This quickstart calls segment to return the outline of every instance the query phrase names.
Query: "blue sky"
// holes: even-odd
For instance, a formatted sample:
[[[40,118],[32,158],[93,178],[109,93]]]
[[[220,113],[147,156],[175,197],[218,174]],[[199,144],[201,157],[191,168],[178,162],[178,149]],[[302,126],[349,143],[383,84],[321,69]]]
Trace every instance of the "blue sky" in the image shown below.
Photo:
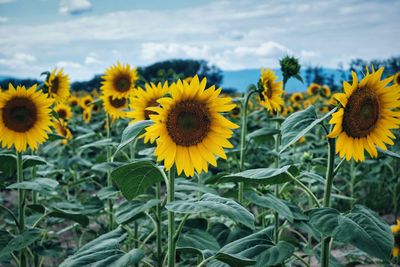
[[[373,59],[399,55],[400,19],[400,0],[327,0],[323,1],[315,0],[271,0],[267,1],[245,0],[223,0],[219,1],[185,0],[128,1],[124,0],[0,0],[0,75],[37,78],[41,72],[56,67],[64,67],[73,80],[82,80],[90,78],[118,60],[140,66],[171,58],[188,58],[205,59],[225,70],[235,70],[265,67],[277,68],[279,58],[287,54],[298,56],[302,63],[330,67],[337,67],[339,62],[346,64],[353,58]]]

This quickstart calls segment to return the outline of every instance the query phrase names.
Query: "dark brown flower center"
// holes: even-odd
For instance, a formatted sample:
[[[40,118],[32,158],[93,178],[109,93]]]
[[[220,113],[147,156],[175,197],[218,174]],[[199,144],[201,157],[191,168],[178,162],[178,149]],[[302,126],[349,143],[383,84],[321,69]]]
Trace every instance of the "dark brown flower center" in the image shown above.
[[[146,107],[155,107],[159,106],[159,102],[158,104],[157,99],[153,99],[151,100],[147,103]],[[150,115],[157,114],[156,112],[149,110],[145,109],[144,114],[145,119],[148,120],[150,119]]]
[[[14,131],[19,132],[25,132],[29,130],[34,126],[37,121],[37,109],[34,103],[30,99],[23,97],[17,97],[8,101],[3,109],[2,118],[6,127]]]
[[[57,94],[59,87],[59,78],[60,77],[56,76],[51,83],[51,91],[53,94]]]
[[[300,101],[301,99],[302,98],[298,95],[295,96],[295,101]]]
[[[91,104],[91,100],[87,99],[85,100],[84,101],[84,105],[87,106],[90,104]]]
[[[240,113],[240,109],[237,105],[231,112],[232,115],[234,116],[238,116]]]
[[[72,100],[70,103],[71,106],[73,107],[78,105],[78,101],[76,100]]]
[[[131,87],[131,83],[129,75],[121,74],[120,76],[116,77],[116,79],[114,81],[114,87],[120,92],[127,92]]]
[[[175,105],[169,112],[166,123],[168,132],[171,137],[176,144],[182,146],[190,146],[195,145],[203,141],[203,140],[208,134],[210,130],[211,123],[211,119],[210,114],[206,106],[202,103],[192,100],[181,102]]]
[[[98,105],[94,105],[92,110],[95,112],[99,111],[99,106]]]
[[[375,93],[367,88],[357,88],[354,92],[350,97],[346,106],[344,110],[343,123],[343,130],[350,136],[356,138],[365,137],[375,129],[378,120],[380,115],[380,108],[378,99]]]
[[[400,84],[400,75],[399,73],[396,77],[396,83],[399,84]]]
[[[64,119],[67,117],[67,111],[64,109],[60,109],[57,111],[59,118]]]
[[[272,96],[272,84],[271,80],[268,80],[264,82],[264,90],[263,92],[264,96],[270,99]]]
[[[109,101],[112,106],[116,108],[120,108],[123,107],[126,103],[126,99],[124,98],[119,99],[115,98],[114,98],[111,96],[109,96]]]

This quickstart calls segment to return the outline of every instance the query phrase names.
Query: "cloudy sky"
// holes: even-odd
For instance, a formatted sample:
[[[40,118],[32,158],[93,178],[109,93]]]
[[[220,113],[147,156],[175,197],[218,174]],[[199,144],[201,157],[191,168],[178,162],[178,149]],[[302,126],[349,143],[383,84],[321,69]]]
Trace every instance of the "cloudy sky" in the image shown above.
[[[141,66],[161,60],[175,58],[192,58],[205,59],[225,70],[235,70],[262,67],[276,67],[279,58],[286,54],[298,56],[302,63],[330,67],[337,67],[339,62],[346,64],[350,59],[358,57],[366,59],[383,58],[399,54],[400,25],[400,0],[304,0],[240,0],[155,0],[150,1],[134,0],[130,1],[118,0],[0,0],[0,75],[37,78],[42,71],[57,67],[63,67],[71,76],[72,80],[89,79],[117,60]]]

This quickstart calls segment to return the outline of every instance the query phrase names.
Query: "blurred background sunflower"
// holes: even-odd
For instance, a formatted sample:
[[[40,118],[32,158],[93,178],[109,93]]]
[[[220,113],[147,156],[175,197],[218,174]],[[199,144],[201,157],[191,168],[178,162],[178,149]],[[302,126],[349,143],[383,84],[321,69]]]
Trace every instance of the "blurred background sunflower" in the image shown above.
[[[45,83],[48,89],[48,93],[50,97],[54,98],[56,103],[58,103],[63,102],[67,100],[70,94],[70,83],[68,75],[64,73],[63,69],[60,69],[58,72],[55,68],[50,74],[46,80]]]

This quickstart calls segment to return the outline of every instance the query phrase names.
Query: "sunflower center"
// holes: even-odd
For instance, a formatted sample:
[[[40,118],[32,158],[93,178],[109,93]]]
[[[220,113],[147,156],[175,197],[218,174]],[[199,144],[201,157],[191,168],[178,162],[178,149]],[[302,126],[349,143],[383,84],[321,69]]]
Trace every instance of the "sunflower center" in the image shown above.
[[[211,123],[211,119],[210,114],[208,110],[205,105],[199,102],[190,100],[188,101],[184,101],[179,103],[171,109],[168,115],[166,123],[168,132],[170,136],[177,145],[184,146],[188,147],[200,143],[208,134],[210,130]]]
[[[17,97],[12,99],[7,103],[3,109],[3,113],[2,115],[5,126],[10,129],[17,132],[25,132],[29,130],[34,126],[37,121],[37,109],[34,103],[30,99],[22,97]]]
[[[350,97],[348,101],[347,105],[344,110],[343,123],[343,130],[350,136],[356,138],[365,137],[375,129],[378,120],[380,115],[380,108],[378,99],[375,93],[371,90],[366,88],[364,89],[357,89]]]
[[[125,98],[117,99],[118,98],[113,99],[111,95],[109,98],[109,100],[111,105],[116,108],[120,108],[124,106],[126,102],[126,99]]]
[[[298,95],[295,96],[295,101],[300,101],[301,99],[302,98]]]
[[[87,106],[92,103],[91,102],[90,100],[85,100],[84,103],[85,106]]]
[[[237,106],[231,111],[232,115],[236,116],[240,114],[240,108]]]
[[[59,78],[57,77],[55,77],[52,82],[51,85],[51,92],[55,94],[57,94],[59,87]]]
[[[396,83],[399,84],[400,84],[400,75],[399,73],[396,77]]]
[[[125,75],[122,75],[115,79],[114,84],[115,82],[115,88],[120,92],[126,92],[130,89],[131,85],[130,79],[129,77]]]
[[[157,99],[153,99],[151,100],[147,103],[146,108],[151,107],[157,107],[159,106],[159,102],[158,104]],[[156,112],[149,110],[145,109],[144,112],[144,116],[146,120],[149,120],[150,119],[150,115],[157,114]]]
[[[61,109],[57,111],[59,118],[64,119],[67,117],[67,112],[65,111],[67,110]]]
[[[270,99],[272,96],[272,85],[270,80],[267,80],[264,85],[265,90],[263,91],[265,92],[263,92],[266,97]]]
[[[70,101],[72,102],[70,103],[72,107],[74,107],[78,105],[78,102],[76,100],[72,100],[74,101]]]

